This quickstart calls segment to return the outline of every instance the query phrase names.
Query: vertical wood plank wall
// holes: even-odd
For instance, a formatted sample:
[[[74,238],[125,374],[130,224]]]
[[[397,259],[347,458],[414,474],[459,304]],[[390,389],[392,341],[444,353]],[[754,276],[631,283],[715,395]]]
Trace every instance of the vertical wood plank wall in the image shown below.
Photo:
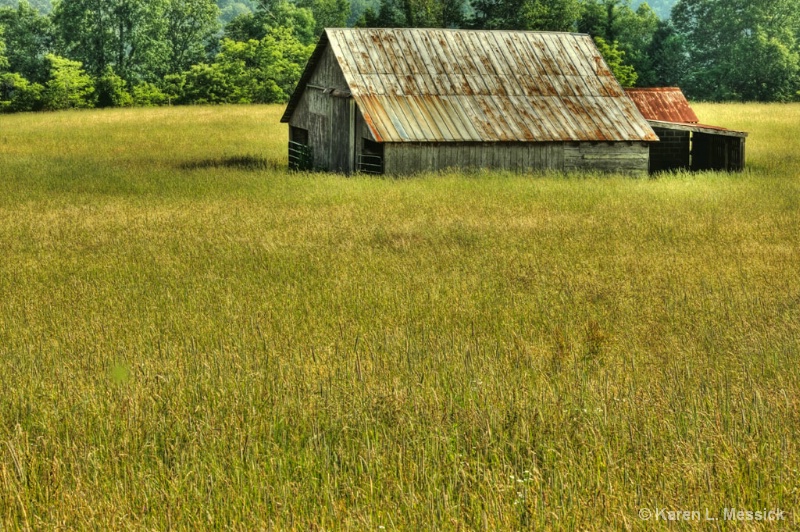
[[[352,153],[349,125],[350,121],[350,104],[348,98],[333,97],[315,88],[307,87],[290,121],[291,126],[303,128],[309,131],[309,144],[313,150],[315,169],[346,173],[351,171]],[[308,84],[329,88],[335,88],[346,91],[350,90],[330,47],[325,51]]]

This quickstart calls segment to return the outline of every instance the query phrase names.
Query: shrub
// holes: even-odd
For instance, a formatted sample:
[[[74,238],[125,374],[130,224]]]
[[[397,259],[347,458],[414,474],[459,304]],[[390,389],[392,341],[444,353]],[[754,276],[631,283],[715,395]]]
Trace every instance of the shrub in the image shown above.
[[[20,112],[41,110],[42,104],[42,96],[44,87],[37,83],[31,83],[19,74],[13,73],[0,75],[0,112]]]
[[[97,96],[97,106],[102,108],[109,107],[127,107],[133,105],[133,98],[126,89],[126,82],[113,71],[112,67],[107,66],[102,76],[96,81],[95,88]]]
[[[44,108],[51,110],[57,110],[75,108],[88,108],[94,106],[94,86],[92,80],[82,67],[82,63],[57,56],[49,53],[46,58],[50,64],[50,80],[46,83],[43,93],[43,100]]]
[[[184,90],[186,83],[186,77],[184,73],[179,73],[175,74],[165,75],[161,88],[166,98],[168,106],[174,103],[183,103],[184,97]]]
[[[227,103],[234,89],[229,78],[217,64],[206,64],[202,63],[191,67],[185,74],[185,85],[183,89],[184,94],[183,99],[185,103],[204,104],[210,104]]]
[[[136,85],[133,89],[133,103],[137,106],[147,107],[160,106],[168,102],[168,96],[157,86],[151,83],[145,82]]]

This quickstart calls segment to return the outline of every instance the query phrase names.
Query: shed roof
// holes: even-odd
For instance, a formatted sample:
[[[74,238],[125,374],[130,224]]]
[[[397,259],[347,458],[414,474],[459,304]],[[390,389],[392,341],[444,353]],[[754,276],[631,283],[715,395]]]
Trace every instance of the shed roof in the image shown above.
[[[633,88],[625,89],[626,92],[652,127],[706,133],[744,138],[749,135],[745,132],[737,131],[717,126],[700,124],[698,118],[679,87],[667,87],[665,88]]]
[[[725,136],[745,138],[748,137],[748,133],[729,129],[717,126],[694,123],[683,123],[660,121],[652,120],[648,120],[648,123],[655,128],[702,133]]]
[[[281,121],[288,122],[326,48],[331,48],[342,70],[350,91],[375,139],[380,142],[593,141],[658,141],[656,135],[614,77],[588,35],[566,33],[429,29],[328,29],[323,33]]]
[[[698,123],[699,119],[691,108],[689,103],[679,87],[666,87],[664,88],[633,88],[625,89],[628,95],[634,102],[642,114],[646,119],[666,122],[687,123]]]

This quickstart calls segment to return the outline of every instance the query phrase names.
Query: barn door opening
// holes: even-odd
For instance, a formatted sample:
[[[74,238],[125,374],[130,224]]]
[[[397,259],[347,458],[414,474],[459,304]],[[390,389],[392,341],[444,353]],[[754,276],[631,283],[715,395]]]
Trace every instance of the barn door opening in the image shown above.
[[[692,170],[711,170],[735,172],[745,170],[745,138],[738,135],[711,133],[704,133],[696,132],[693,137],[692,158]]]
[[[291,126],[289,128],[289,140],[288,151],[289,169],[296,171],[310,171],[313,167],[313,152],[312,148],[309,144],[309,132],[307,129]]]
[[[364,138],[362,141],[362,148],[358,163],[358,171],[366,174],[381,175],[384,173],[384,145]]]

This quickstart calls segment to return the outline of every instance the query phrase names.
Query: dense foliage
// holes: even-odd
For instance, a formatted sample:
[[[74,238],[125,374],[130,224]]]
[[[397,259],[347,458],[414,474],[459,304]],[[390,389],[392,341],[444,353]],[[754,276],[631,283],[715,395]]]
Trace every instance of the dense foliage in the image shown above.
[[[321,31],[326,27],[435,27],[575,31],[591,34],[619,81],[625,86],[681,86],[693,100],[787,101],[800,99],[800,4],[794,0],[766,0],[756,3],[745,0],[441,0],[63,0],[52,4],[47,0],[0,0],[0,111],[10,112],[79,107],[213,103],[259,103],[282,102],[288,98]],[[64,85],[64,79],[82,81]],[[56,87],[68,87],[68,95]]]

